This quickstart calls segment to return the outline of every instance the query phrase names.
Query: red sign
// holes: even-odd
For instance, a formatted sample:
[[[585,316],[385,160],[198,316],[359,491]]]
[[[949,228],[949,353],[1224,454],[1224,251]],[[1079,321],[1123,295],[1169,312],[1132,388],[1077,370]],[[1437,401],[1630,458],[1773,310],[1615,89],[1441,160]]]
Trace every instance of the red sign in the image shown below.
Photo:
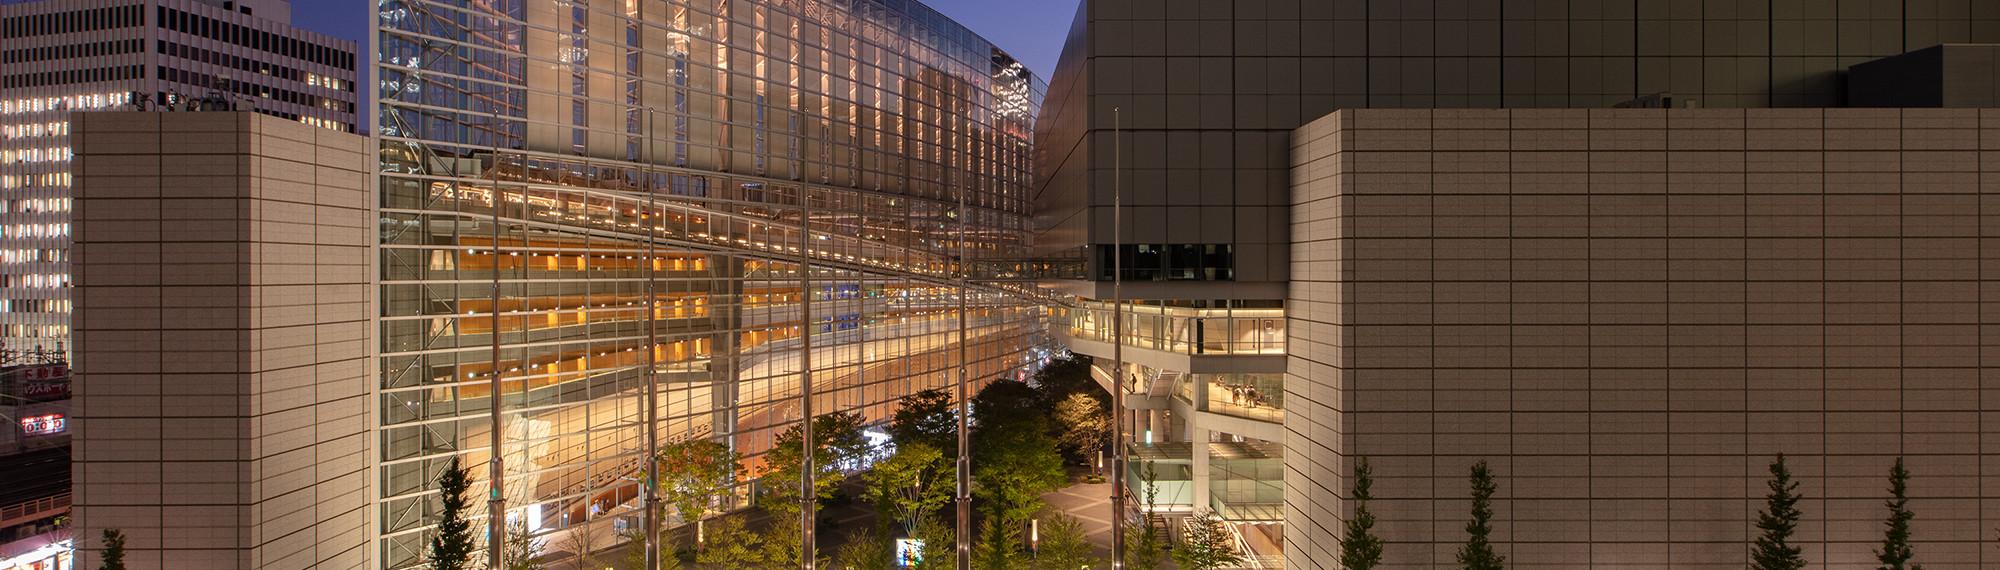
[[[70,369],[65,365],[45,365],[20,368],[6,372],[4,382],[0,382],[0,392],[24,400],[36,402],[62,400],[71,398]]]
[[[29,381],[46,380],[67,380],[70,375],[70,369],[65,365],[56,365],[38,366],[21,369],[14,372],[18,379]]]

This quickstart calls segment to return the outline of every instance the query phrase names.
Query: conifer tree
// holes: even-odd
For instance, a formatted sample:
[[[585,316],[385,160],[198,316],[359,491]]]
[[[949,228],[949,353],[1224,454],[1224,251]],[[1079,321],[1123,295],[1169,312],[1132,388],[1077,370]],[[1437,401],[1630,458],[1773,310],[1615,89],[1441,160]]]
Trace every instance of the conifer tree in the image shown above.
[[[1903,459],[1898,457],[1890,472],[1890,486],[1891,498],[1885,503],[1891,512],[1885,523],[1885,536],[1883,549],[1877,552],[1881,570],[1922,570],[1922,566],[1909,564],[1914,554],[1910,539],[1910,524],[1915,515],[1908,509],[1907,484],[1909,473],[1905,467]]]
[[[125,550],[125,538],[121,530],[115,529],[106,529],[102,531],[103,549],[100,570],[126,570],[123,561]]]
[[[1376,519],[1367,506],[1372,497],[1372,470],[1366,457],[1361,457],[1356,465],[1352,496],[1355,503],[1353,514],[1345,523],[1345,532],[1340,542],[1342,548],[1341,563],[1348,570],[1371,570],[1380,563],[1384,547],[1383,541],[1371,532]]]
[[[465,495],[469,486],[469,472],[459,469],[459,459],[454,455],[438,478],[438,484],[441,494],[442,507],[436,533],[431,542],[428,557],[434,570],[471,570],[470,558],[476,547],[470,527],[471,523],[466,518],[467,500]]]
[[[1472,467],[1470,476],[1472,505],[1471,519],[1466,526],[1468,540],[1458,553],[1458,561],[1465,570],[1499,570],[1504,568],[1505,557],[1495,553],[1490,544],[1492,510],[1491,499],[1497,488],[1487,463],[1481,460]]]
[[[1797,494],[1798,482],[1793,482],[1783,454],[1779,454],[1769,468],[1772,477],[1768,484],[1767,507],[1760,513],[1756,524],[1763,534],[1757,538],[1752,553],[1753,569],[1758,570],[1799,570],[1806,567],[1801,548],[1789,544],[1789,539],[1795,530],[1802,515],[1796,505],[1800,498]]]

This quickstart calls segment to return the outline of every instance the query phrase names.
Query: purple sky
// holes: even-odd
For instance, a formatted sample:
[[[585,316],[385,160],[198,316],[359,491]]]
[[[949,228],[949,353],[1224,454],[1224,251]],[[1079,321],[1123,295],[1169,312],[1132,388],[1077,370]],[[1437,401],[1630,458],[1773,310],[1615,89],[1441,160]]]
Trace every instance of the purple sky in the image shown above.
[[[1046,80],[1052,73],[1077,5],[1077,0],[925,0],[927,4],[967,26],[1027,63],[1030,69]],[[294,0],[294,22],[309,29],[357,40],[366,50],[369,19],[373,13],[374,0]]]

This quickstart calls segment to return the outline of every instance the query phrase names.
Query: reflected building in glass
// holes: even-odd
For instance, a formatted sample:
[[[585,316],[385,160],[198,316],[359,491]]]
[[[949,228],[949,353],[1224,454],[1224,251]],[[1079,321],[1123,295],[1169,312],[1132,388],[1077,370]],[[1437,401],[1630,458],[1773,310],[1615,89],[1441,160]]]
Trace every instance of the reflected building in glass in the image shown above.
[[[708,437],[743,453],[737,506],[743,506],[774,436],[801,419],[801,369],[810,367],[814,413],[857,412],[884,421],[900,399],[920,390],[953,386],[962,355],[975,385],[1028,372],[1046,329],[1039,304],[1015,287],[1027,241],[1032,125],[1044,88],[1024,67],[980,37],[917,2],[497,0],[489,2],[386,0],[378,9],[379,274],[377,500],[380,568],[416,567],[440,508],[433,481],[453,456],[475,471],[475,494],[488,494],[496,424],[506,516],[528,527],[603,549],[640,518],[638,474],[646,452],[647,396],[654,393],[661,441]]]

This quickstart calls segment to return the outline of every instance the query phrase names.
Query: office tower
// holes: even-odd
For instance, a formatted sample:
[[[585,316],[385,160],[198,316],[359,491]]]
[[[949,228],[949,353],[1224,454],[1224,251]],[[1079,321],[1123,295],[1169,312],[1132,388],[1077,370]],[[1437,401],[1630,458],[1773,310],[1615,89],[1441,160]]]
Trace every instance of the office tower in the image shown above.
[[[1450,566],[1465,534],[1469,466],[1485,459],[1499,475],[1497,544],[1512,563],[1536,567],[1743,567],[1772,457],[1785,452],[1803,484],[1807,559],[1831,566],[1872,564],[1889,464],[1902,455],[1918,474],[1919,555],[1930,568],[1991,566],[1995,555],[1980,539],[1993,526],[1978,418],[1995,406],[1979,398],[1978,266],[1991,258],[1977,248],[1985,110],[1843,109],[1844,105],[1991,106],[1991,46],[1959,46],[2000,41],[2000,10],[1988,2],[1738,2],[1595,0],[1565,2],[1321,1],[1158,2],[1085,0],[1073,27],[1038,127],[1037,251],[1082,266],[1089,278],[1062,285],[1085,298],[1062,317],[1067,345],[1103,360],[1110,355],[1110,253],[1123,245],[1129,387],[1167,410],[1139,415],[1140,459],[1160,466],[1162,489],[1195,488],[1170,509],[1215,509],[1262,555],[1282,553],[1291,568],[1333,568],[1357,458],[1370,459],[1387,567]],[[1214,428],[1218,421],[1258,421],[1238,413],[1246,388],[1266,397],[1263,424],[1282,423],[1277,439]],[[1239,326],[1244,311],[1281,310],[1281,324]],[[1114,237],[1113,201],[1123,201],[1122,232]],[[1262,515],[1281,506],[1282,527]]]
[[[127,569],[368,568],[370,529],[369,270],[374,232],[366,183],[372,163],[366,138],[254,112],[178,112],[97,112],[69,114],[77,153],[77,312],[73,443],[74,534],[83,567],[98,567],[106,528],[125,533]]]
[[[69,113],[79,111],[137,109],[238,108],[346,132],[356,132],[355,43],[292,27],[288,0],[37,0],[0,3],[0,144],[0,258],[0,339],[7,355],[37,351],[61,355],[70,329],[70,233],[72,169]]]
[[[955,386],[960,365],[971,375],[972,388],[1027,372],[1044,328],[1038,304],[1011,283],[1026,252],[1031,130],[1042,87],[1019,63],[963,27],[916,2],[458,2],[398,0],[379,3],[376,70],[384,91],[377,112],[379,325],[374,331],[373,521],[378,533],[372,554],[385,569],[417,566],[437,518],[436,477],[454,456],[473,471],[475,500],[570,552],[608,548],[643,519],[638,478],[655,434],[662,443],[703,437],[745,455],[731,507],[746,506],[774,436],[802,420],[802,370],[810,370],[812,413],[856,412],[878,425],[912,392]],[[491,485],[495,455],[502,459],[498,491]]]

